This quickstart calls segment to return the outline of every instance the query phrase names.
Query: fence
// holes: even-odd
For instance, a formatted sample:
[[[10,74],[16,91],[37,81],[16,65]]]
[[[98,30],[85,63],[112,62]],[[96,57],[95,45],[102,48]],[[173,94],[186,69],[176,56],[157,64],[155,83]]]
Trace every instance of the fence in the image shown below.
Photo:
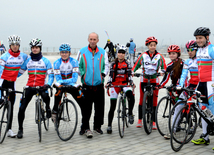
[[[43,53],[47,53],[48,55],[51,54],[55,53],[59,53],[59,47],[42,47],[42,51]],[[28,53],[30,53],[31,52],[30,47],[23,47],[22,49],[21,47],[21,52]],[[71,48],[71,54],[77,54],[80,49],[81,48]]]

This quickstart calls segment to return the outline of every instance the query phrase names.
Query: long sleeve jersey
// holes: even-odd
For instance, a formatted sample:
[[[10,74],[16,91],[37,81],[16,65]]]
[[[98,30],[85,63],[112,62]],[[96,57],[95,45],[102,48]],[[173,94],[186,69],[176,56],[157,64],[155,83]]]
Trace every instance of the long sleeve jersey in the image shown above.
[[[155,53],[152,55],[150,55],[149,51],[142,53],[139,57],[137,61],[133,67],[132,70],[134,72],[139,68],[142,66],[142,72],[143,74],[147,74],[152,75],[158,72],[160,67],[161,69],[161,71],[159,72],[164,73],[166,70],[166,66],[164,57],[159,53],[156,50]],[[158,76],[154,75],[151,80],[152,83],[157,83],[157,77]],[[146,82],[149,80],[144,77],[141,77],[141,82]]]
[[[9,53],[13,52],[9,49],[10,52],[7,52],[3,54],[0,58],[0,71],[1,79],[4,79],[10,81],[16,81],[19,71],[20,68],[23,63],[27,58],[28,57],[27,54],[20,52],[20,54],[18,56],[14,56]]]
[[[209,43],[208,46],[207,46],[203,48],[199,48],[197,51],[196,55],[198,66],[198,73],[199,81],[201,82],[214,81],[214,45],[213,45]]]
[[[71,85],[75,84],[78,78],[79,66],[78,61],[75,59],[71,57],[69,57],[69,59],[67,61],[63,61],[62,58],[60,58],[54,62],[53,66],[54,70],[55,77],[57,82],[64,85]]]
[[[165,86],[165,85],[168,81],[171,76],[172,83],[175,87],[179,82],[180,78],[180,75],[177,76],[179,77],[173,78],[172,79],[173,73],[173,69],[174,63],[172,60],[168,65],[167,63],[167,67],[166,72],[160,84],[161,87]],[[184,61],[182,59],[180,66],[180,67],[181,72],[184,64]]]
[[[184,63],[183,69],[182,72],[180,79],[179,85],[182,87],[185,85],[185,82],[188,76],[188,70],[190,73],[190,79],[188,83],[190,84],[197,85],[199,81],[198,74],[198,68],[197,61],[196,57],[192,59],[192,58],[187,59]]]
[[[129,62],[125,60],[121,61],[123,62],[118,62],[118,64],[115,62],[114,62],[111,64],[109,78],[108,83],[111,83],[113,85],[127,85],[129,81],[130,82],[133,82],[131,72],[131,66]],[[117,67],[117,71],[116,69]]]
[[[43,57],[38,61],[33,61],[30,56],[22,65],[19,71],[19,76],[23,74],[27,69],[28,71],[28,75],[29,75],[28,79],[27,86],[34,87],[39,86],[43,86],[45,83],[46,76],[48,76],[48,80],[47,84],[51,86],[53,82],[54,78],[54,76],[51,63],[47,58]]]

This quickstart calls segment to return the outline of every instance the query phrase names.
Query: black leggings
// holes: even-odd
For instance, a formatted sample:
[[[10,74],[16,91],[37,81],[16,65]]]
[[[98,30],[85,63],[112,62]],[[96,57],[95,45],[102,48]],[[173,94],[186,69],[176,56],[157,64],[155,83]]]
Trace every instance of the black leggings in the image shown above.
[[[111,99],[110,102],[111,103],[110,108],[108,115],[108,126],[112,126],[113,116],[114,118],[114,112],[116,108],[116,106],[117,100],[113,99]],[[129,115],[133,115],[133,113],[132,113],[135,101],[134,95],[133,95],[132,91],[127,91],[126,94],[128,100],[129,112],[128,111]]]
[[[11,129],[12,128],[13,114],[13,109],[15,101],[15,93],[10,93],[10,95],[9,99],[11,103],[11,117],[10,115],[9,125],[8,129]],[[11,82],[11,81],[4,80],[1,87],[4,88],[9,88],[13,90],[15,90],[15,82]],[[3,91],[1,91],[1,96],[3,96]]]
[[[36,90],[28,89],[26,87],[25,94],[25,98],[23,98],[21,99],[21,103],[19,109],[18,116],[19,130],[23,130],[23,123],[25,116],[25,111],[27,107],[33,96],[34,95],[37,93]],[[46,110],[49,109],[50,109],[50,98],[48,94],[49,93],[47,93],[44,91],[40,94],[43,100],[46,104]]]

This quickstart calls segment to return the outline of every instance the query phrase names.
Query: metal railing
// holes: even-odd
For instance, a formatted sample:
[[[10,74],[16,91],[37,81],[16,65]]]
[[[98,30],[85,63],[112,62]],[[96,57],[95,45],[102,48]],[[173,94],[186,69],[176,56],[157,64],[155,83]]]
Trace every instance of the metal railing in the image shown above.
[[[51,53],[49,54],[54,53],[59,53],[59,48],[57,47],[42,47],[42,52],[45,53]],[[29,53],[31,52],[30,47],[24,47],[20,49],[22,51],[20,52]],[[77,54],[80,49],[81,48],[71,48],[71,54]]]

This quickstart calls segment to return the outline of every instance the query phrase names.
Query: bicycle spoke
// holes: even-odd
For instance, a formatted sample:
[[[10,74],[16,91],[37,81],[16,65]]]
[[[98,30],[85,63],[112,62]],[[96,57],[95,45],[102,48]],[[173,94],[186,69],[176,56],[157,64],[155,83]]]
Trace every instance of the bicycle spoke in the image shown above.
[[[60,107],[59,106],[59,111],[57,117],[57,122],[56,120],[57,126],[57,133],[60,139],[64,141],[66,141],[70,139],[74,134],[76,130],[78,117],[77,112],[77,110],[75,104],[71,101],[69,99],[66,103],[62,103]]]

